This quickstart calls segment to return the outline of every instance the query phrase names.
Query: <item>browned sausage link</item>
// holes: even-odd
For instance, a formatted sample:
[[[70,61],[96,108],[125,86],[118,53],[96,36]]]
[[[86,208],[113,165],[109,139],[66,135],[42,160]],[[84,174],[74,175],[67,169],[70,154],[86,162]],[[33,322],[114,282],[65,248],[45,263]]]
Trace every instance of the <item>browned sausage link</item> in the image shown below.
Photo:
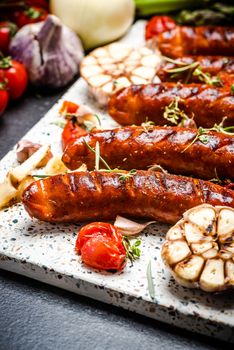
[[[211,127],[216,123],[220,123],[225,115],[227,118],[226,125],[234,125],[234,97],[229,90],[222,89],[200,84],[187,84],[162,83],[158,84],[138,85],[132,85],[126,88],[121,89],[111,96],[109,103],[109,114],[119,123],[123,125],[139,125],[148,119],[154,122],[158,125],[164,125],[170,123],[163,118],[165,108],[177,98],[179,98],[179,107],[190,117],[194,117],[197,126]]]
[[[162,82],[169,81],[177,81],[181,80],[183,83],[188,78],[189,70],[182,72],[178,74],[173,73],[169,73],[168,70],[184,67],[180,63],[187,64],[185,65],[190,65],[197,62],[204,73],[208,73],[213,76],[219,76],[220,74],[224,77],[227,74],[234,79],[234,57],[208,56],[186,56],[176,59],[174,63],[164,60],[158,69],[157,74]],[[191,75],[189,82],[193,82],[200,83],[202,82],[197,76]]]
[[[215,132],[209,132],[207,135],[207,142],[205,144],[198,140],[192,144],[197,134],[197,130],[178,127],[157,127],[151,126],[150,128],[138,127],[127,127],[110,130],[97,131],[89,133],[87,136],[79,137],[75,142],[68,145],[63,155],[63,160],[67,167],[73,170],[78,168],[81,164],[86,163],[88,170],[93,170],[95,163],[95,155],[85,145],[84,141],[94,148],[98,140],[102,157],[105,159],[111,168],[118,168],[127,170],[136,169],[146,169],[154,164],[160,165],[171,173],[187,175],[192,175],[201,178],[210,179],[216,177],[234,179],[234,137]]]
[[[208,26],[193,27],[183,26],[177,26],[169,31],[167,31],[162,33],[155,37],[155,41],[163,55],[170,57],[180,57],[188,55],[215,55],[234,56],[234,27]]]
[[[34,182],[27,187],[22,196],[24,207],[31,216],[44,221],[55,222],[75,222],[89,220],[110,220],[115,218],[118,214],[132,217],[149,218],[161,221],[167,223],[175,223],[188,208],[204,203],[208,203],[212,205],[226,205],[234,208],[234,191],[226,189],[210,182],[180,176],[168,175],[151,171],[138,171],[135,175],[124,180],[121,179],[120,175],[115,173],[95,172],[78,172],[54,176]]]

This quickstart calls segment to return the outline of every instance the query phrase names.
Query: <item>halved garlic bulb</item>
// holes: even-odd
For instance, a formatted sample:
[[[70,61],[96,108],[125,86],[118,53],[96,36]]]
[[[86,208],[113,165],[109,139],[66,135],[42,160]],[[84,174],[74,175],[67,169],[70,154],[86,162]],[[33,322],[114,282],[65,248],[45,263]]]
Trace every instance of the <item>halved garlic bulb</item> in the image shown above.
[[[105,106],[107,103],[110,95],[122,87],[126,87],[132,84],[145,84],[153,82],[160,82],[159,78],[156,76],[156,72],[161,60],[160,55],[145,47],[143,47],[136,49],[121,43],[113,43],[94,50],[81,61],[80,73],[87,83],[90,91],[100,105]]]
[[[175,224],[167,233],[165,242],[162,248],[162,258],[165,264],[169,269],[177,282],[184,286],[192,288],[200,288],[207,292],[217,292],[234,286],[234,209],[228,207],[220,206],[214,207],[208,204],[204,204],[193,208],[185,212],[182,219]]]

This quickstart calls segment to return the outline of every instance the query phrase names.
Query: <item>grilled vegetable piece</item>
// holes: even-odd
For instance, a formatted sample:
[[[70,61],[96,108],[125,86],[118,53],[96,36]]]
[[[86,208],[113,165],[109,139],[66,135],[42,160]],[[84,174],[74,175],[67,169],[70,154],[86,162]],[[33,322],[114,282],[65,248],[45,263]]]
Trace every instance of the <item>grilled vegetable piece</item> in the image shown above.
[[[81,64],[80,73],[87,83],[91,93],[100,105],[106,105],[111,94],[123,87],[133,84],[144,84],[152,82],[158,82],[159,80],[156,75],[156,70],[161,60],[159,55],[146,47],[135,49],[126,45],[118,43],[115,43],[96,49],[84,58]]]
[[[225,122],[226,125],[234,125],[234,97],[229,89],[218,88],[200,84],[188,84],[162,83],[160,84],[134,85],[117,91],[111,98],[109,104],[109,113],[120,125],[139,125],[148,119],[158,125],[164,125],[168,123],[163,116],[166,107],[177,100],[179,108],[185,112],[190,117],[194,117],[197,126],[212,127],[215,123],[220,124],[224,116],[228,116]]]
[[[177,282],[184,286],[192,288],[200,288],[207,292],[217,292],[234,286],[234,211],[232,208],[221,206],[214,207],[208,204],[204,204],[193,208],[184,213],[182,219],[168,231],[165,242],[162,249],[162,257],[164,262],[171,272]]]
[[[158,68],[157,74],[162,82],[172,81],[177,82],[179,81],[189,83],[193,82],[198,83],[203,83],[210,80],[210,84],[217,85],[218,87],[218,78],[225,81],[231,76],[234,83],[234,57],[212,56],[185,56],[180,58],[173,60],[165,58]],[[195,74],[196,72],[196,67],[204,73],[199,75]],[[214,81],[214,77],[216,77],[216,82]],[[221,80],[219,84],[222,84]]]
[[[178,127],[160,127],[152,126],[140,126],[136,127],[132,126],[110,130],[95,131],[78,138],[67,146],[62,158],[67,167],[73,170],[78,168],[81,164],[86,163],[89,170],[93,170],[95,166],[95,154],[88,149],[87,144],[95,149],[96,142],[100,142],[100,152],[102,156],[111,168],[118,168],[127,170],[136,169],[146,169],[154,164],[158,164],[170,172],[175,174],[192,175],[201,178],[210,179],[216,177],[234,179],[234,136],[226,135],[221,133],[209,131],[206,135],[206,143],[203,143],[198,139],[193,143],[197,135],[198,130]]]
[[[234,27],[212,26],[200,26],[196,27],[184,26],[176,26],[176,27],[168,31],[163,32],[154,37],[154,41],[157,47],[162,53],[164,55],[170,57],[180,57],[188,55],[215,55],[234,56]]]
[[[226,189],[220,186],[207,181],[172,175],[151,171],[137,171],[132,174],[125,172],[110,172],[101,171],[97,172],[75,172],[67,174],[54,176],[33,182],[25,191],[22,196],[22,200],[26,210],[31,216],[44,221],[55,222],[74,222],[90,220],[109,220],[113,219],[118,215],[143,218],[148,218],[168,223],[174,223],[179,219],[186,210],[198,204],[207,203],[214,205],[226,205],[234,208],[234,191]]]

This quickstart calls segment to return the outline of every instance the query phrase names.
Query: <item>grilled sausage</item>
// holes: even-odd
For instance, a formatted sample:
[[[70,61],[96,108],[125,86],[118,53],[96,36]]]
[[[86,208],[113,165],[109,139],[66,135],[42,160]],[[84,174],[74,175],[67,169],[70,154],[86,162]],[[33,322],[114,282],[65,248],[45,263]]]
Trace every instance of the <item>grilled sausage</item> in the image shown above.
[[[176,27],[168,31],[163,32],[159,34],[154,38],[155,42],[159,49],[165,56],[172,57],[180,57],[188,55],[215,55],[234,56],[234,27],[210,26],[191,27],[187,26],[176,26]]]
[[[234,98],[229,89],[222,89],[200,84],[186,84],[186,85],[171,83],[163,83],[159,84],[137,85],[132,85],[126,88],[121,89],[111,96],[109,103],[109,114],[119,123],[123,125],[130,125],[132,124],[139,125],[147,119],[154,122],[158,125],[164,125],[169,123],[163,117],[165,108],[177,98],[179,99],[179,107],[190,117],[194,117],[197,126],[211,127],[216,123],[220,123],[225,115],[227,118],[226,125],[234,125]]]
[[[184,68],[183,67],[182,63],[186,65],[190,65],[197,62],[204,73],[208,73],[212,76],[220,76],[224,82],[229,81],[230,75],[234,82],[234,57],[209,56],[186,56],[175,60],[175,63],[164,60],[161,64],[157,72],[158,76],[162,82],[171,81],[176,81],[202,83],[196,75],[190,75],[191,70],[187,69],[185,72],[177,73],[178,74],[168,72],[168,70],[180,68]]]
[[[216,132],[210,132],[206,135],[207,141],[205,144],[198,140],[192,143],[197,134],[198,130],[178,127],[158,127],[154,126],[146,127],[138,126],[140,127],[125,127],[112,130],[94,131],[85,136],[77,138],[75,142],[69,144],[64,152],[62,160],[68,168],[75,170],[85,162],[89,170],[93,170],[95,165],[95,157],[94,153],[90,151],[84,141],[94,148],[97,141],[100,143],[100,152],[102,156],[111,168],[118,168],[127,170],[136,169],[146,169],[154,164],[160,165],[171,173],[187,175],[192,175],[201,178],[210,179],[216,177],[234,179],[234,136],[229,136]]]
[[[118,214],[132,217],[149,218],[167,223],[175,223],[188,208],[204,203],[208,203],[212,205],[226,205],[234,208],[234,191],[226,189],[210,182],[201,180],[149,171],[137,171],[135,174],[124,179],[118,173],[94,172],[77,172],[54,176],[44,179],[36,181],[29,185],[24,192],[22,198],[25,209],[31,216],[44,221],[55,222],[74,222],[90,220],[110,220],[115,218]]]

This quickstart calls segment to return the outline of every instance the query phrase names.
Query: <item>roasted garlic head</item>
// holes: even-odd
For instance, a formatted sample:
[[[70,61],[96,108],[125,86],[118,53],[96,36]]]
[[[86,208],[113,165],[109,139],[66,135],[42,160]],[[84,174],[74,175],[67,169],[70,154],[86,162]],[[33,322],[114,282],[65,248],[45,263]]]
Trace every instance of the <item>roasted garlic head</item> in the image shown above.
[[[234,286],[234,209],[228,207],[220,206],[215,207],[205,204],[193,208],[185,212],[182,219],[169,230],[166,236],[166,241],[162,248],[162,258],[165,264],[169,269],[177,282],[184,286],[192,288],[200,288],[207,292],[217,292]]]

